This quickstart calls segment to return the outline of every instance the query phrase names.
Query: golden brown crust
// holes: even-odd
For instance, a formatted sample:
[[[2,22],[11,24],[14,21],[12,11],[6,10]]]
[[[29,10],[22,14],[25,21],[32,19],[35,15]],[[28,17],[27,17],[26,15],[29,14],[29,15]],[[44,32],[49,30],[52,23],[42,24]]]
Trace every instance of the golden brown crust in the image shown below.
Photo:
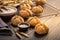
[[[23,3],[23,4],[20,5],[20,9],[23,10],[27,9],[31,9],[31,6],[28,4]]]
[[[40,6],[36,6],[32,8],[32,12],[36,14],[42,13],[43,12],[43,8]]]
[[[39,34],[44,34],[48,33],[49,29],[48,28],[45,24],[40,23],[36,25],[35,28],[35,32]]]
[[[32,15],[32,11],[28,9],[26,9],[30,16]]]
[[[30,0],[25,0],[25,2],[26,4],[33,5],[33,2]]]
[[[32,16],[32,12],[28,9],[24,10],[20,10],[19,15],[25,18],[27,18],[31,16]]]
[[[16,1],[10,0],[6,1],[8,0],[3,0],[3,5],[10,6],[16,7],[17,6],[21,4],[19,3],[17,2],[19,1],[14,0]]]
[[[37,17],[30,17],[27,21],[31,26],[35,26],[36,24],[40,23],[40,19]]]
[[[30,17],[27,21],[28,24],[32,19],[34,17]]]
[[[11,22],[13,25],[17,25],[24,22],[24,20],[21,16],[17,16],[17,15],[13,17],[12,16]]]
[[[35,16],[33,17],[36,19],[37,23],[35,24],[41,23],[39,18]]]
[[[46,0],[36,0],[36,4],[39,5],[44,5],[46,2]]]

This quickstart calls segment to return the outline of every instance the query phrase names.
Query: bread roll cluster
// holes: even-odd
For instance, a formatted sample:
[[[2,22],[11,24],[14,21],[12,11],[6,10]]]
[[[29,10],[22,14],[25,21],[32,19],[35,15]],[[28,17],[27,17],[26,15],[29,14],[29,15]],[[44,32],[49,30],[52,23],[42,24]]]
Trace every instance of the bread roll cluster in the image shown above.
[[[34,7],[30,6],[34,4],[33,3],[31,0],[26,0],[20,5],[19,16],[15,16],[11,18],[13,19],[11,21],[13,25],[17,25],[24,22],[24,19],[22,18],[28,18],[27,23],[34,27],[35,32],[38,34],[44,34],[48,33],[49,29],[45,24],[41,23],[40,17],[39,19],[37,16],[31,17],[33,14],[39,14],[43,12],[43,8],[44,7],[40,6],[46,3],[46,0],[35,0],[35,1],[37,5],[38,6],[32,6]]]
[[[27,18],[27,16],[29,14],[27,10],[27,13],[26,12],[24,13],[24,11],[23,11],[23,13],[21,13],[22,10],[25,10],[26,11],[26,9],[30,10],[31,13],[31,17],[33,14],[37,15],[38,14],[40,15],[43,12],[43,7],[41,6],[42,5],[46,3],[46,0],[36,0],[33,2],[32,0],[24,0],[24,2],[21,3],[21,5],[20,5],[20,11],[19,11],[19,14],[21,14],[22,18],[24,16],[24,18]],[[34,5],[34,2],[35,2],[36,5],[35,6],[31,6]],[[30,15],[28,17],[30,17]],[[26,14],[24,15],[24,14]],[[23,13],[24,13],[24,14]],[[26,15],[26,16],[25,16]]]
[[[40,18],[39,18],[35,16],[34,17],[30,17],[27,21],[27,23],[31,25],[33,27],[34,27],[35,32],[40,35],[42,35],[48,33],[49,29],[48,26],[47,26],[41,22]]]
[[[23,18],[27,18],[31,16],[32,16],[31,5],[34,3],[30,0],[25,0],[23,1],[25,2],[21,3],[20,8],[19,15],[23,17]]]

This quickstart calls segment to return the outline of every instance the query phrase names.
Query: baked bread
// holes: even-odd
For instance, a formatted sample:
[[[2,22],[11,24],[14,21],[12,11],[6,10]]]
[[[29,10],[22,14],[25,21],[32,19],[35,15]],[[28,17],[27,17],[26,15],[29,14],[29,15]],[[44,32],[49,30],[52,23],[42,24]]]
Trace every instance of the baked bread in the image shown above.
[[[23,17],[23,18],[27,18],[31,16],[32,16],[32,12],[28,9],[24,10],[20,10],[19,15]]]
[[[36,6],[32,8],[32,12],[36,14],[39,14],[43,12],[43,8],[40,6]]]
[[[31,25],[31,26],[35,26],[36,24],[40,23],[40,19],[38,17],[34,16],[35,17],[30,17],[27,21],[27,23]]]
[[[17,26],[19,24],[24,23],[24,19],[20,16],[16,16],[18,15],[14,16],[13,16],[11,20],[11,22],[12,24]]]
[[[45,24],[38,23],[35,27],[35,32],[38,34],[42,35],[48,33],[49,29]]]
[[[39,5],[44,5],[46,2],[46,0],[36,0],[36,4]]]
[[[23,10],[27,9],[31,9],[31,6],[28,4],[23,3],[23,4],[20,5],[20,9]]]
[[[33,4],[32,0],[25,0],[25,3],[30,5],[34,5]]]
[[[19,2],[18,0],[3,0],[3,5],[10,6],[16,7],[21,4]]]

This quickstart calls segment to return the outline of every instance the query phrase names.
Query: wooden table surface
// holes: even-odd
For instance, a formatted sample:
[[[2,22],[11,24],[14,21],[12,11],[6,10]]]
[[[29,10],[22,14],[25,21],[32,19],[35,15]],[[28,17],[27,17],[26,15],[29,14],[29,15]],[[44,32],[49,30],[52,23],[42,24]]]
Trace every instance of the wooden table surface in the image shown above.
[[[59,3],[60,5],[60,0],[47,0],[47,3],[56,8],[60,10],[60,6]]]
[[[52,8],[55,7],[59,9],[56,5],[54,7],[53,4],[51,4],[52,6],[48,5],[48,4],[44,5],[44,10],[40,17],[42,23],[45,23],[48,27],[49,28],[49,31],[47,35],[41,36],[40,37],[37,37],[34,35],[34,30],[32,29],[31,30],[28,30],[28,33],[27,34],[29,34],[30,37],[28,38],[23,37],[22,39],[18,39],[15,34],[14,31],[12,31],[13,32],[13,35],[12,36],[0,36],[0,40],[60,40],[60,14],[59,14],[60,13],[59,10],[55,9],[55,8]],[[53,0],[47,0],[47,3],[51,2],[52,3],[55,2],[55,0],[53,1]],[[57,4],[59,3],[57,2]],[[58,6],[59,6],[59,5]],[[53,7],[52,7],[53,6]]]

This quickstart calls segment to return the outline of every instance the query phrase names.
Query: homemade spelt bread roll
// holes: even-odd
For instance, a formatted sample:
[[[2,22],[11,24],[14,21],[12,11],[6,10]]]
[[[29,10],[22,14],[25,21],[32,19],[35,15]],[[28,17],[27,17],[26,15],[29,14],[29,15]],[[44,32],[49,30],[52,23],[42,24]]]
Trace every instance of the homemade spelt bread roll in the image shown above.
[[[49,29],[45,24],[38,23],[35,27],[35,31],[36,33],[41,35],[44,34],[48,33]]]
[[[27,9],[31,9],[31,6],[28,4],[23,3],[23,4],[20,5],[20,9],[23,10]]]
[[[36,4],[38,5],[42,5],[46,4],[46,0],[35,0]]]
[[[30,5],[34,5],[33,4],[32,0],[25,0],[25,3]]]
[[[36,24],[41,23],[39,18],[35,16],[34,17],[30,17],[27,21],[27,23],[31,25],[31,26],[35,26]]]
[[[24,19],[20,16],[16,16],[18,15],[14,16],[13,16],[11,20],[11,22],[12,24],[17,26],[19,24],[24,23]]]
[[[39,14],[43,12],[43,7],[39,6],[34,6],[36,7],[32,7],[32,12],[35,14]]]
[[[24,18],[30,18],[28,17],[32,16],[32,11],[28,9],[24,10],[20,10],[19,12],[19,15],[23,17]]]

